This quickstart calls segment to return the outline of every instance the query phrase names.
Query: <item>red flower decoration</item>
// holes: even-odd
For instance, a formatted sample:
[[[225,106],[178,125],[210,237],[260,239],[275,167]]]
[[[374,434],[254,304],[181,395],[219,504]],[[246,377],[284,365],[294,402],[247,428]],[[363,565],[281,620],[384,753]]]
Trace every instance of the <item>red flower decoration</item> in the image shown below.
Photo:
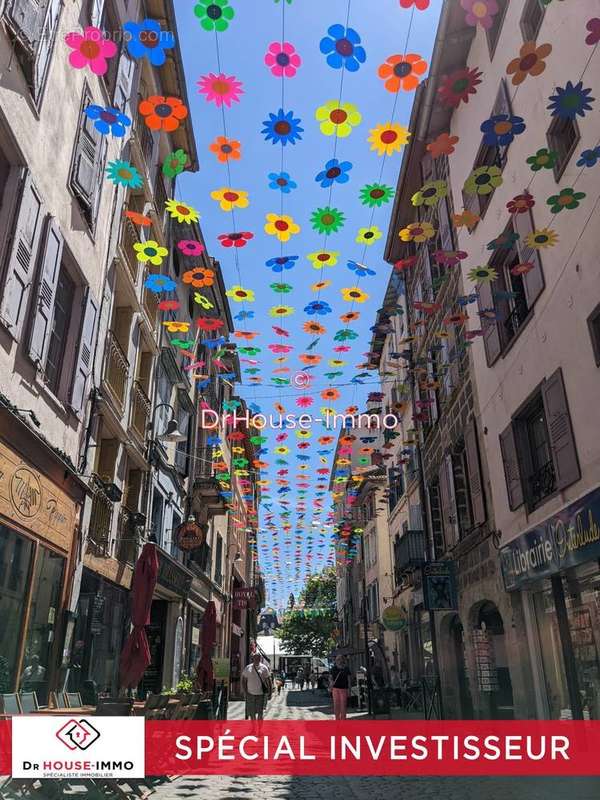
[[[440,264],[446,266],[455,266],[460,263],[461,260],[467,258],[468,254],[464,251],[437,251],[433,253],[433,257],[437,264]]]
[[[395,262],[394,267],[396,270],[401,271],[408,269],[413,266],[417,260],[417,256],[412,256],[407,258],[399,260],[400,261]]]
[[[480,84],[482,73],[476,68],[471,68],[465,67],[443,78],[442,83],[438,90],[441,101],[446,105],[452,108],[457,108],[461,102],[468,103],[469,96],[476,94],[476,86]]]
[[[534,264],[530,262],[527,262],[518,264],[511,268],[510,272],[514,275],[524,275],[534,269]]]
[[[430,3],[430,0],[399,0],[399,3],[402,8],[407,9],[414,7],[421,11],[427,9]]]
[[[507,203],[507,208],[510,214],[518,214],[525,213],[535,205],[535,200],[527,191],[526,193],[516,196]]]
[[[180,305],[179,301],[175,300],[161,300],[158,305],[159,310],[164,311],[173,311],[179,309]]]
[[[296,405],[301,408],[307,408],[313,405],[314,401],[312,397],[308,396],[304,396],[296,398]]]
[[[278,326],[272,326],[273,331],[278,335],[280,336],[289,337],[289,334],[290,335],[288,331]]]
[[[204,246],[199,242],[195,240],[182,240],[176,243],[178,248],[185,256],[198,256],[204,252]]]
[[[300,449],[304,450],[310,448],[310,443],[308,442],[300,442],[297,447]]]
[[[445,132],[438,135],[438,137],[427,145],[426,149],[430,152],[431,156],[435,159],[444,155],[449,155],[455,152],[455,147],[453,146],[459,142],[459,136],[451,136],[449,133]]]
[[[235,232],[233,233],[219,235],[218,238],[222,245],[227,248],[234,247],[238,248],[243,247],[254,237],[254,234],[250,232]]]
[[[290,352],[294,349],[293,346],[280,344],[269,344],[268,349],[275,354],[279,354],[281,353],[286,354]]]
[[[224,326],[224,322],[222,320],[213,318],[199,318],[196,324],[199,329],[205,331],[215,331]]]

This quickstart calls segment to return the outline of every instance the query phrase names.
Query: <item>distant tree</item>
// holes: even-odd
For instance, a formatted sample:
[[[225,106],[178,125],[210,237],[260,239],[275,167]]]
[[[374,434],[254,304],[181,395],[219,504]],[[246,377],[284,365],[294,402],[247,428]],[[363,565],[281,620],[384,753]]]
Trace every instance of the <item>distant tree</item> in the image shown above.
[[[334,642],[332,634],[337,625],[336,614],[336,576],[334,567],[329,567],[310,577],[300,595],[299,607],[287,612],[277,633],[285,650],[293,655],[310,655],[320,657],[327,656],[334,646]]]

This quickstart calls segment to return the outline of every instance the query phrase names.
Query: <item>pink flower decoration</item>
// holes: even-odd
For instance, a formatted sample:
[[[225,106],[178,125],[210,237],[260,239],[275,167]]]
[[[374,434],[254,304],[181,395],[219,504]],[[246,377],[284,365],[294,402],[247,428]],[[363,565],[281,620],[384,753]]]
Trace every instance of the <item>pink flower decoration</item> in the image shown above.
[[[274,42],[269,45],[268,51],[264,59],[265,63],[270,69],[272,74],[276,77],[294,77],[298,68],[302,62],[293,45],[287,42],[282,43],[278,42]]]
[[[83,36],[77,32],[68,33],[65,37],[65,42],[74,51],[69,54],[69,63],[76,69],[82,69],[88,66],[95,75],[104,75],[108,69],[107,59],[116,55],[118,49],[115,43],[104,38],[103,32],[98,28],[90,26],[85,28]]]
[[[199,242],[195,240],[182,240],[177,242],[177,246],[185,256],[198,256],[202,254],[205,249],[203,245]]]
[[[292,351],[294,347],[290,345],[276,344],[268,344],[268,348],[272,353],[277,354],[286,354]]]
[[[314,404],[313,398],[309,396],[301,396],[296,399],[296,405],[301,408],[307,408]]]
[[[334,352],[341,353],[347,352],[351,350],[350,346],[344,345],[341,345],[334,347]]]
[[[586,25],[586,29],[590,32],[586,39],[586,44],[593,46],[600,42],[600,18],[593,18],[588,21]]]
[[[467,12],[465,19],[467,25],[474,26],[480,25],[486,30],[492,27],[493,21],[493,17],[498,13],[499,9],[496,0],[461,0],[461,6]]]
[[[213,102],[219,107],[223,105],[231,107],[232,102],[239,102],[241,93],[243,95],[242,83],[233,76],[227,76],[222,73],[216,74],[210,73],[198,80],[199,93],[205,95],[207,102]]]
[[[430,0],[399,0],[401,8],[408,9],[414,6],[419,10],[426,10],[429,6]]]

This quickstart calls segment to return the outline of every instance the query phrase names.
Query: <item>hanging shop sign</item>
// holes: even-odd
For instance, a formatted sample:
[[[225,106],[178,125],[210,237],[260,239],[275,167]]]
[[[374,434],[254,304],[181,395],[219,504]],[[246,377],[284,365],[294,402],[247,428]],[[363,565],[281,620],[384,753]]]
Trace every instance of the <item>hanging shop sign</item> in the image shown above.
[[[206,543],[207,527],[199,524],[195,520],[190,520],[183,523],[177,528],[176,535],[177,546],[184,551],[191,551],[201,547]]]
[[[256,609],[256,591],[254,587],[243,587],[234,589],[233,596],[233,607],[238,610],[249,609]]]
[[[506,591],[513,591],[534,582],[586,562],[600,558],[600,487],[565,508],[539,525],[524,533],[506,545],[500,552],[502,570]]]
[[[385,608],[381,617],[382,623],[386,630],[393,631],[400,631],[407,627],[407,618],[404,610],[396,606],[390,606]]]
[[[157,580],[157,585],[166,589],[180,596],[187,597],[190,589],[193,578],[193,574],[185,568],[177,561],[163,551],[159,551],[159,568]]]
[[[443,610],[458,610],[458,604],[455,562],[449,561],[429,562],[422,567],[423,595],[423,604],[425,609],[430,611]]]

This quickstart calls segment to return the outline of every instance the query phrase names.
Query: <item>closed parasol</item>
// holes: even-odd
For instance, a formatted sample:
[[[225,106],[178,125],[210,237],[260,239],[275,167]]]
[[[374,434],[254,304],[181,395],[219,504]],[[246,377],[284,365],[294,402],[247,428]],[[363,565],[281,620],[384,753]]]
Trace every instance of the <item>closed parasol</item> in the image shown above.
[[[151,660],[150,651],[145,626],[149,624],[152,600],[158,574],[159,562],[156,546],[151,543],[146,543],[136,563],[133,576],[131,591],[131,619],[133,627],[121,653],[120,666],[120,685],[125,688],[133,687],[138,684]]]
[[[201,636],[202,655],[197,667],[195,684],[198,690],[203,691],[212,691],[213,687],[214,679],[212,659],[212,653],[216,640],[216,608],[213,601],[208,602],[204,615]]]

